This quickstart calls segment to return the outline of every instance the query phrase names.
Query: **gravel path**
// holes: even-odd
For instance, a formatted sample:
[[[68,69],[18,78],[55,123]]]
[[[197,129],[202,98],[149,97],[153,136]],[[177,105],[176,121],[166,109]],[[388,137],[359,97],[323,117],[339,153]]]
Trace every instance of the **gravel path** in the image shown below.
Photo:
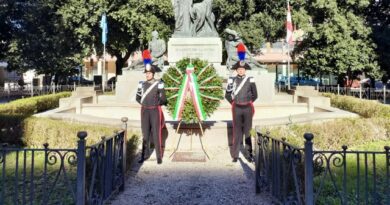
[[[126,205],[130,204],[134,205],[143,204],[207,204],[271,204],[270,197],[265,194],[256,194],[254,182],[254,164],[248,162],[243,158],[236,163],[231,162],[228,148],[218,148],[217,150],[207,151],[211,159],[206,162],[171,162],[168,156],[164,156],[163,164],[158,165],[155,159],[152,158],[145,162],[142,166],[135,162],[132,167],[130,175],[126,183],[125,191],[121,193],[112,200],[111,205]]]

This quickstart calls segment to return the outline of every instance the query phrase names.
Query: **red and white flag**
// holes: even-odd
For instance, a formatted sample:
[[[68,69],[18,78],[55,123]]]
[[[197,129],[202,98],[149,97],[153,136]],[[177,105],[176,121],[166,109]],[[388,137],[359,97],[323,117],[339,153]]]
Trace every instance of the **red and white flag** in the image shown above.
[[[292,43],[293,45],[293,26],[291,18],[291,13],[289,3],[287,3],[288,10],[287,13],[287,18],[286,27],[287,33],[286,38],[286,42],[291,45]]]

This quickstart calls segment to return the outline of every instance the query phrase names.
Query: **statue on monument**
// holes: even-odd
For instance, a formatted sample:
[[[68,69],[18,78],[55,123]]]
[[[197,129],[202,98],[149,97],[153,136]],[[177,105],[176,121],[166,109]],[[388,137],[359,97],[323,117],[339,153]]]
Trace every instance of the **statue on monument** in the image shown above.
[[[163,69],[164,64],[164,60],[163,56],[166,51],[166,45],[164,40],[161,39],[160,40],[158,35],[159,35],[157,31],[153,31],[152,34],[152,41],[150,41],[148,47],[151,53],[152,59],[152,64],[156,65],[161,69]]]
[[[215,17],[212,11],[212,6],[213,0],[204,0],[203,2],[197,3],[194,4],[191,10],[191,18],[193,21],[193,31],[192,35],[195,37],[218,37],[218,32],[217,32],[214,24],[215,20]]]
[[[215,20],[215,16],[212,12],[212,6],[213,0],[204,0],[201,2],[193,4],[193,0],[172,0],[172,4],[174,8],[175,18],[175,29],[173,37],[218,37],[218,32],[217,32],[214,24]]]
[[[148,44],[148,48],[151,53],[152,59],[152,64],[157,66],[161,69],[163,69],[164,64],[164,60],[163,55],[165,54],[166,50],[166,44],[164,40],[158,38],[158,32],[153,30],[152,35],[152,39]],[[132,62],[126,70],[140,70],[144,69],[144,64],[142,59],[138,58]]]
[[[227,69],[231,69],[231,67],[239,61],[239,59],[237,55],[237,47],[239,43],[243,43],[243,41],[237,32],[228,28],[224,31],[227,35],[227,37],[225,41],[225,46],[227,53],[227,59],[226,63]],[[265,67],[258,63],[254,58],[247,48],[246,49],[246,54],[245,60],[250,66],[253,70],[257,70],[266,71]]]
[[[175,30],[173,36],[174,37],[191,37],[192,33],[191,20],[190,12],[193,2],[192,0],[172,0],[172,4],[174,8],[175,20]]]

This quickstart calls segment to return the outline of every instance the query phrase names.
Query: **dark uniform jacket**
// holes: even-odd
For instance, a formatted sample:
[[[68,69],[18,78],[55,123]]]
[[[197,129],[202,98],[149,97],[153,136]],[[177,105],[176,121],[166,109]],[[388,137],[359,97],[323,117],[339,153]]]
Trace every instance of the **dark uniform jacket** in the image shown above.
[[[257,96],[257,91],[254,79],[253,77],[248,77],[248,79],[244,82],[243,82],[246,76],[241,76],[237,75],[236,77],[232,77],[228,79],[228,83],[226,91],[225,98],[232,104],[233,102],[238,105],[245,105],[249,104],[257,99],[258,95]],[[239,91],[238,90],[242,82],[243,83],[244,83]]]
[[[164,88],[164,82],[160,80],[156,80],[154,79],[150,81],[140,81],[138,87],[136,99],[137,102],[146,107],[152,107],[156,106],[165,105],[167,104],[167,101]],[[153,86],[153,88],[151,88],[150,92],[146,93],[151,86]]]

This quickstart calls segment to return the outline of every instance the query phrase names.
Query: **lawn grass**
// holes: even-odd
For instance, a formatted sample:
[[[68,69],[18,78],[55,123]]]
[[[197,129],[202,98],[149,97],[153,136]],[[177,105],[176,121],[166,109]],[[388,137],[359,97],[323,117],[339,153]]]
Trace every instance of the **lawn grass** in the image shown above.
[[[0,204],[30,204],[31,201],[34,204],[74,204],[74,196],[76,189],[76,176],[77,168],[73,156],[75,156],[71,150],[77,149],[77,132],[85,130],[88,134],[85,145],[90,146],[99,142],[104,135],[107,139],[122,128],[119,127],[95,125],[42,118],[32,117],[32,114],[58,106],[58,99],[70,95],[70,93],[62,93],[60,94],[36,97],[4,104],[0,108],[0,143],[4,143],[8,144],[7,149],[0,149]],[[139,139],[139,133],[128,130],[126,159],[127,167],[129,169],[134,157]],[[47,144],[49,150],[53,150],[63,149],[62,151],[49,151],[48,155],[45,155],[44,144]],[[68,154],[64,149],[69,150]],[[45,162],[45,156],[48,157]]]
[[[77,145],[74,148],[61,151],[51,151],[50,147],[47,157],[47,163],[45,163],[45,149],[24,149],[21,151],[13,151],[18,149],[14,148],[12,151],[0,153],[1,158],[0,163],[0,204],[14,204],[14,201],[18,201],[19,204],[26,204],[31,201],[35,204],[44,204],[44,199],[49,199],[48,204],[74,204],[74,196],[76,189],[77,166],[75,160]],[[138,141],[138,135],[129,133],[127,144],[127,168],[129,170],[135,154]],[[87,164],[87,172],[91,172],[90,167],[88,170],[88,162]],[[4,157],[6,161],[4,162]]]
[[[320,172],[317,172],[314,181],[315,192],[318,192],[321,186],[321,182],[323,187],[319,193],[318,199],[315,204],[341,204],[342,197],[340,197],[339,192],[349,204],[356,204],[359,202],[367,202],[367,204],[385,204],[385,195],[390,194],[388,189],[385,189],[386,185],[386,159],[385,154],[376,154],[375,157],[371,154],[359,154],[359,161],[357,154],[348,153],[346,159],[346,171],[344,176],[344,167],[342,163],[333,163],[333,157],[331,160],[330,169],[326,169],[325,165]],[[345,184],[346,194],[342,194],[344,191],[344,178],[345,176]],[[333,178],[330,177],[331,174]]]
[[[45,153],[42,149],[41,151],[29,151],[11,152],[6,154],[6,162],[0,166],[0,175],[1,183],[0,192],[2,201],[0,203],[5,204],[15,204],[15,200],[20,204],[26,204],[32,202],[35,204],[44,204],[44,198],[50,204],[74,204],[74,199],[73,197],[76,191],[76,176],[77,168],[75,164],[70,164],[66,159],[62,165],[59,155],[48,155],[53,156],[49,159],[48,163],[45,163]]]
[[[285,139],[289,143],[297,147],[304,147],[304,133],[311,133],[314,135],[313,144],[314,151],[329,151],[333,150],[342,153],[342,146],[347,145],[347,152],[352,151],[367,151],[367,154],[359,154],[359,161],[356,153],[347,153],[345,162],[346,166],[346,172],[344,172],[344,167],[343,160],[339,161],[335,160],[335,157],[342,157],[341,153],[334,155],[330,162],[329,170],[325,161],[323,165],[318,164],[315,166],[314,189],[319,194],[315,204],[342,204],[342,195],[348,204],[356,204],[360,203],[373,204],[383,204],[390,203],[386,198],[390,196],[390,191],[386,176],[388,167],[386,160],[385,150],[385,145],[390,146],[390,106],[367,100],[362,100],[346,96],[337,96],[333,94],[325,94],[325,96],[330,97],[332,106],[359,114],[361,118],[349,118],[303,124],[291,124],[283,126],[273,127],[263,127],[261,131],[264,133],[268,131],[272,137],[280,140]],[[344,181],[347,193],[343,194]],[[374,155],[369,152],[382,152]],[[326,154],[329,158],[332,154]]]

